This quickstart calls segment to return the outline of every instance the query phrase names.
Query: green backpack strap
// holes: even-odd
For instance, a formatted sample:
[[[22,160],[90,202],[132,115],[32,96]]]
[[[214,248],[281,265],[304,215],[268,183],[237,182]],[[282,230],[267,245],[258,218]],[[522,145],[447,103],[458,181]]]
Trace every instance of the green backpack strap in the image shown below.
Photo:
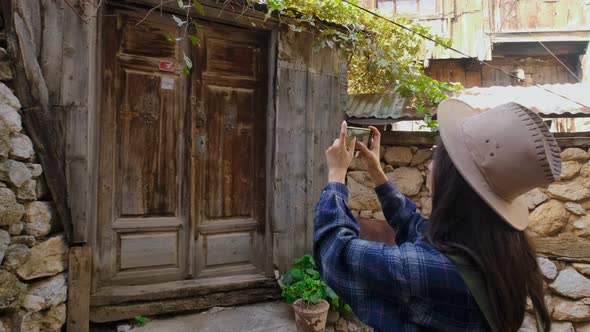
[[[494,319],[492,312],[492,308],[485,283],[482,274],[462,256],[449,254],[445,254],[453,263],[466,284],[479,307],[487,322],[493,332],[501,332],[497,323]]]
[[[465,259],[464,256],[448,254],[446,255],[453,263],[466,284],[485,318],[489,326],[493,332],[500,332],[498,323],[494,318],[492,311],[492,306],[482,273]],[[535,309],[536,317],[537,332],[544,332],[543,323],[542,325],[540,316]]]
[[[539,313],[535,307],[535,314],[537,330],[539,332],[545,332],[544,326],[543,326],[541,317]]]

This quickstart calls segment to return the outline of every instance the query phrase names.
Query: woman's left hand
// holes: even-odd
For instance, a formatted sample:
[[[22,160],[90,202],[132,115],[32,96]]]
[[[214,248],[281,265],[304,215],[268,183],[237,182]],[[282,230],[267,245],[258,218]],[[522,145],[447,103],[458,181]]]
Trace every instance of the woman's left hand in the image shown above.
[[[331,147],[326,150],[326,155],[329,173],[328,172],[329,182],[334,182],[345,183],[346,173],[354,155],[354,150],[356,142],[356,138],[353,138],[346,147],[346,141],[347,125],[346,121],[343,121],[339,138],[335,140]]]

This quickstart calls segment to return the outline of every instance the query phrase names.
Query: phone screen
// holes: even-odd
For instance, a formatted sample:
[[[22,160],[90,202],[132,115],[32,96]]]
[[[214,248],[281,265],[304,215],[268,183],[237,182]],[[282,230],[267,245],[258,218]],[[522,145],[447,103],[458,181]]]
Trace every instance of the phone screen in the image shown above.
[[[347,130],[346,141],[347,145],[355,136],[357,140],[357,142],[361,142],[364,143],[369,149],[372,139],[372,133],[370,129],[357,127],[348,127]]]

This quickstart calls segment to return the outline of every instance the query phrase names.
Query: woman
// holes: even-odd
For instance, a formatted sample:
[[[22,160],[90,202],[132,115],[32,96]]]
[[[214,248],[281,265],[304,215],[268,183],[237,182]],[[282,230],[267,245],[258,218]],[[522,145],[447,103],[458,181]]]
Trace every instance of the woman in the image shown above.
[[[359,226],[347,206],[346,171],[354,155],[355,141],[345,146],[346,122],[342,124],[340,136],[326,152],[330,183],[322,192],[315,215],[314,258],[323,279],[350,305],[359,318],[379,331],[517,331],[524,318],[527,296],[531,298],[536,313],[538,326],[545,331],[550,331],[550,318],[543,299],[542,276],[537,266],[534,249],[524,230],[529,222],[527,205],[520,196],[534,188],[544,186],[556,180],[561,172],[561,163],[558,146],[539,115],[518,104],[505,104],[480,114],[463,102],[451,99],[440,104],[438,111],[441,140],[435,150],[432,168],[433,209],[429,220],[416,212],[416,206],[399,192],[394,183],[388,180],[380,165],[380,133],[372,126],[374,136],[370,150],[360,142],[356,145],[376,186],[375,190],[387,221],[396,232],[396,246],[391,246],[359,239]],[[468,264],[481,281],[479,286],[469,283],[464,270]]]

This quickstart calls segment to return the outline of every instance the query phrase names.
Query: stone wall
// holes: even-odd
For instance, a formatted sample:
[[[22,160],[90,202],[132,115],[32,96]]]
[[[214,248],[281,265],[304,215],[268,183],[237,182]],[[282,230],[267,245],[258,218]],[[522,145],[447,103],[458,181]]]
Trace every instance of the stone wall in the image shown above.
[[[427,187],[427,164],[431,161],[432,153],[432,148],[402,147],[388,147],[382,147],[381,154],[381,164],[388,178],[396,184],[402,193],[414,201],[423,215],[430,215],[431,201],[429,191]],[[347,185],[350,191],[349,205],[354,215],[361,218],[372,218],[378,220],[385,220],[377,197],[373,190],[374,185],[362,162],[355,158],[350,166],[347,178]]]
[[[7,86],[0,82],[0,331],[60,331],[65,322],[66,315],[68,247],[43,177],[42,167],[38,162],[30,139],[23,130],[19,113],[20,103]]]
[[[531,223],[528,230],[532,237],[573,237],[590,239],[590,153],[578,148],[569,148],[562,151],[563,173],[560,181],[545,188],[537,188],[526,194],[531,214]],[[572,263],[561,260],[539,257],[538,261],[546,282],[546,301],[554,321],[552,331],[565,331],[590,332],[590,264]],[[416,203],[422,214],[429,215],[431,211],[431,201],[427,184],[427,166],[432,156],[432,149],[426,148],[384,146],[381,151],[382,165],[388,177],[395,182],[402,192]],[[372,189],[374,185],[360,161],[355,159],[350,167],[347,178],[347,184],[350,190],[349,204],[355,216],[366,219],[384,220],[377,197]],[[531,332],[536,330],[530,304],[521,332]],[[368,220],[364,220],[361,225],[366,227]],[[379,221],[369,221],[375,223]]]

